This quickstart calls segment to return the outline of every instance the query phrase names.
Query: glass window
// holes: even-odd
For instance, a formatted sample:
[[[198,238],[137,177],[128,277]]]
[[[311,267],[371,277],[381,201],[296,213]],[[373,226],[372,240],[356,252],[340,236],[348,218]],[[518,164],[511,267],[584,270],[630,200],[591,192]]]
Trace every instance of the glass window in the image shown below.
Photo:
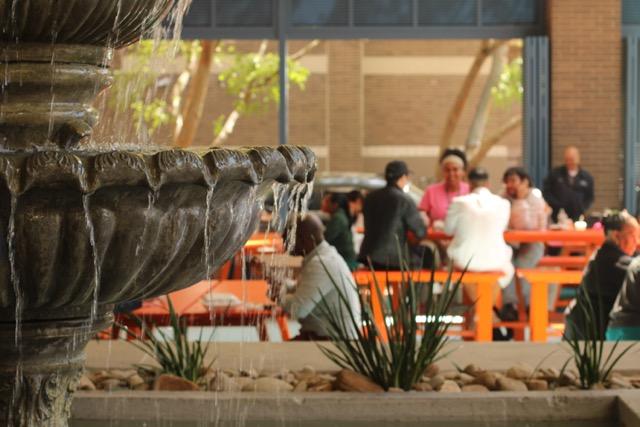
[[[623,24],[640,25],[640,1],[636,0],[623,0],[622,7],[622,20]]]
[[[354,21],[355,25],[365,26],[388,25],[412,25],[412,0],[354,0]]]
[[[482,0],[482,25],[502,25],[535,24],[537,21],[537,9],[538,5],[535,0]]]
[[[236,26],[241,27],[269,27],[273,25],[273,0],[216,0],[216,22],[217,26],[226,27]]]
[[[421,25],[475,25],[477,21],[477,0],[419,0],[418,7],[418,23]]]
[[[188,27],[207,27],[211,25],[211,9],[212,3],[208,0],[193,0],[190,7],[188,12],[184,19],[184,25]]]
[[[343,26],[348,24],[348,0],[292,0],[291,16],[292,24],[296,26]]]

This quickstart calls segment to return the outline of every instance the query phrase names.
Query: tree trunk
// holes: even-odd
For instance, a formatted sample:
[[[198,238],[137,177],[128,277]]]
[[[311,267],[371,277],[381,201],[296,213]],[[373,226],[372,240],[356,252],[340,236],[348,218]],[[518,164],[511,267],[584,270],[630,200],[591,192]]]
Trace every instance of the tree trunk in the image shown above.
[[[506,60],[506,56],[508,49],[508,45],[502,45],[492,54],[492,64],[491,69],[486,81],[475,111],[474,117],[465,145],[465,150],[467,154],[471,154],[478,149],[482,141],[489,115],[491,101],[492,89],[498,81],[503,70]]]
[[[491,44],[486,40],[482,42],[481,47],[476,56],[467,74],[453,105],[449,112],[444,130],[440,142],[440,153],[450,146],[453,134],[458,124],[460,117],[469,98],[471,90],[485,60],[499,47],[506,42],[501,41]]]
[[[469,168],[471,169],[478,166],[484,159],[492,147],[496,145],[501,140],[512,131],[518,128],[522,123],[522,116],[514,116],[492,135],[482,141],[480,146],[471,159],[469,163]]]
[[[200,123],[209,86],[210,78],[211,65],[213,61],[214,52],[218,42],[204,39],[201,43],[201,50],[195,71],[193,75],[182,103],[181,113],[182,123],[175,137],[174,145],[183,148],[191,146],[195,137],[198,127]]]

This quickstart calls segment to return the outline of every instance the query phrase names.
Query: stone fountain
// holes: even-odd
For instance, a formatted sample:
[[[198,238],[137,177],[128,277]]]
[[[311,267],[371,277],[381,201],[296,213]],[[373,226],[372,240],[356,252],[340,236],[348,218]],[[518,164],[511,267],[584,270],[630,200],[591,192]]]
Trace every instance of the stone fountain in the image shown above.
[[[112,50],[133,42],[168,15],[177,0],[1,0],[0,5],[1,94],[0,117],[0,255],[0,426],[66,426],[73,390],[80,375],[87,341],[111,322],[114,303],[165,294],[203,279],[239,250],[255,228],[262,201],[275,182],[296,192],[313,179],[316,159],[309,150],[295,147],[204,150],[200,152],[169,149],[145,152],[82,149],[98,117],[91,101],[112,82],[108,66]]]

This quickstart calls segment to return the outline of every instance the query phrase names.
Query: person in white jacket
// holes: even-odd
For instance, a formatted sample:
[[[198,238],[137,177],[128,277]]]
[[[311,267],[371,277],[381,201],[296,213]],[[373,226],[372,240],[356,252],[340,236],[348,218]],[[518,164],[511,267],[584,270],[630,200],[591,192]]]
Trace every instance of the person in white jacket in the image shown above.
[[[471,171],[468,175],[471,187],[471,194],[454,198],[448,209],[444,231],[453,237],[447,251],[450,260],[456,268],[475,272],[490,271],[501,271],[505,273],[499,281],[500,287],[504,289],[510,282],[514,273],[514,268],[512,262],[512,248],[505,242],[503,233],[508,227],[510,216],[510,205],[508,201],[501,197],[492,193],[487,187],[488,175],[485,169],[478,168]],[[471,299],[475,299],[475,286],[464,287]],[[496,286],[494,293],[495,298],[500,289]]]

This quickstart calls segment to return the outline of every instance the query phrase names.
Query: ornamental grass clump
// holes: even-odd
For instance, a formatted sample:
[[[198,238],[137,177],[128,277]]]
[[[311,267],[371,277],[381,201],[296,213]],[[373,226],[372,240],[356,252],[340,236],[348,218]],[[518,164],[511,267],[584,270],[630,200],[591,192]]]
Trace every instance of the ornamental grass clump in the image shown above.
[[[447,340],[446,333],[451,323],[445,320],[461,282],[462,277],[452,281],[452,269],[445,283],[437,284],[434,280],[435,270],[432,270],[428,280],[423,281],[421,277],[415,278],[404,260],[402,260],[401,282],[394,286],[386,279],[384,287],[379,283],[372,267],[373,288],[382,304],[385,318],[384,330],[380,330],[374,319],[372,303],[359,294],[362,324],[358,324],[349,308],[347,297],[342,290],[346,284],[338,285],[329,271],[327,272],[340,296],[341,309],[331,306],[323,296],[320,302],[321,311],[329,335],[335,347],[320,346],[320,350],[331,360],[340,367],[351,370],[367,377],[385,389],[398,388],[409,391],[420,380],[429,365],[444,357],[443,348]],[[340,314],[345,311],[352,314],[346,319]]]
[[[137,335],[127,328],[123,327],[129,336],[135,338],[131,343],[156,361],[160,369],[150,366],[144,368],[148,370],[155,371],[159,374],[171,374],[196,383],[211,367],[215,360],[215,356],[208,364],[206,360],[208,351],[207,341],[202,340],[202,329],[196,341],[189,341],[187,337],[187,326],[186,319],[181,319],[176,312],[170,299],[168,298],[169,317],[173,337],[154,325],[150,329],[138,316],[132,316],[140,328],[141,334]]]
[[[581,316],[579,316],[574,329],[583,332],[579,333],[564,334],[564,338],[567,342],[572,354],[563,367],[562,372],[572,360],[578,372],[580,389],[589,389],[608,380],[612,371],[619,362],[637,343],[630,344],[617,352],[620,343],[618,339],[609,350],[605,350],[605,342],[596,310],[588,292],[581,287],[578,291],[581,304],[577,304],[574,309],[581,310]]]

